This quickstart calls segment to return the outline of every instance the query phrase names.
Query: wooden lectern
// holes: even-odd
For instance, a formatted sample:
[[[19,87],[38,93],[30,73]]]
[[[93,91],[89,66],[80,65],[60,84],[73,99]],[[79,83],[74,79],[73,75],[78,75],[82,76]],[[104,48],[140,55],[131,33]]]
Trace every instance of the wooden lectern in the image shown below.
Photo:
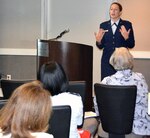
[[[85,103],[84,108],[85,106],[85,111],[91,111],[92,109],[92,91],[93,65],[93,47],[88,45],[73,43],[68,42],[56,41],[44,40],[38,39],[37,42],[37,72],[42,64],[49,61],[56,61],[62,65],[67,75],[68,75],[69,81],[86,81],[86,90]]]

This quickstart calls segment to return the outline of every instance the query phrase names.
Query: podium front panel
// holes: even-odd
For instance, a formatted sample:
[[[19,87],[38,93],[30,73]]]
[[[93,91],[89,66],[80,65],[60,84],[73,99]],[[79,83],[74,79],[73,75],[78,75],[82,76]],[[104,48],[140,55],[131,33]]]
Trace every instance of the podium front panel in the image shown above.
[[[69,81],[86,81],[86,98],[85,104],[84,106],[86,111],[88,111],[92,110],[93,103],[92,100],[92,86],[93,80],[92,82],[93,74],[92,76],[93,70],[93,47],[88,45],[67,42],[57,41],[42,40],[38,40],[37,43],[37,74],[41,65],[49,61],[55,61],[61,64],[63,67],[67,75],[68,75]]]

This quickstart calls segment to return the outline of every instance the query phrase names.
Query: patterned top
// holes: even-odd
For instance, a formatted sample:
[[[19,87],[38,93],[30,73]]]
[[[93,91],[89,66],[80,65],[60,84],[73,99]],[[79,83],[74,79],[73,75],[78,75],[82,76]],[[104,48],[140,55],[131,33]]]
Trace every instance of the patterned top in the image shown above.
[[[110,76],[104,78],[101,83],[111,85],[136,85],[137,87],[137,94],[136,101],[135,112],[134,116],[133,127],[132,132],[139,135],[150,135],[150,115],[148,115],[148,86],[143,75],[140,73],[136,73],[131,70],[128,69],[128,70],[117,71],[114,75]]]

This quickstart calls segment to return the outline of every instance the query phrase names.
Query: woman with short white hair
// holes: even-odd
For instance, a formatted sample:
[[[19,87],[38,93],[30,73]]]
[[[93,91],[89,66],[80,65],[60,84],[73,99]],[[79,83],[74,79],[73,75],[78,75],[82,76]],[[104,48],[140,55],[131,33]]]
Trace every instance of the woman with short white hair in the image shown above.
[[[132,133],[133,136],[132,137],[140,138],[144,136],[150,135],[150,117],[148,114],[148,86],[144,77],[141,73],[133,72],[133,60],[134,60],[132,55],[127,48],[123,47],[119,47],[121,48],[116,48],[114,52],[110,58],[109,62],[114,68],[117,72],[114,74],[110,76],[104,78],[101,83],[109,85],[136,85],[137,87],[137,93],[135,110],[134,117]]]

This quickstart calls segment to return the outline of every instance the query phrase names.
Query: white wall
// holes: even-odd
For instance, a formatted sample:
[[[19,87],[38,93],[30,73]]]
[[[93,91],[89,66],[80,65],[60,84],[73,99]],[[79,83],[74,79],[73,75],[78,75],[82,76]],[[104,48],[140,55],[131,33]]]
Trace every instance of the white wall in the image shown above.
[[[122,17],[123,18],[132,22],[134,30],[135,36],[135,46],[134,50],[139,51],[150,51],[150,41],[149,37],[150,31],[150,24],[149,26],[150,20],[150,9],[149,11],[150,0],[141,0],[143,1],[137,0],[117,0],[122,4],[123,8],[123,12]]]
[[[101,51],[97,48],[96,48],[95,44],[94,31],[98,31],[99,25],[102,21],[109,19],[109,15],[108,15],[110,4],[113,0],[54,0],[33,0],[31,5],[28,8],[27,4],[32,0],[2,0],[0,2],[0,19],[3,17],[3,9],[7,13],[8,17],[10,10],[8,6],[8,13],[2,4],[6,3],[8,5],[11,1],[11,5],[9,5],[13,11],[18,12],[17,16],[27,15],[18,23],[22,22],[21,23],[16,30],[13,26],[11,22],[11,17],[8,23],[6,19],[7,24],[5,24],[4,20],[0,20],[0,25],[0,29],[2,30],[5,28],[1,25],[6,25],[6,30],[8,33],[13,31],[13,33],[9,39],[9,35],[5,35],[8,41],[7,46],[3,48],[2,41],[0,44],[0,54],[18,55],[32,55],[36,54],[36,50],[34,49],[36,44],[36,38],[39,37],[39,33],[41,33],[41,38],[49,39],[55,37],[62,31],[69,28],[70,32],[64,35],[60,41],[65,41],[85,44],[93,46],[94,53],[93,54],[93,82],[100,82],[100,67]],[[139,56],[145,58],[150,57],[149,52],[146,51],[142,52],[134,52],[133,54],[138,58]],[[122,3],[126,10],[126,0],[117,0]],[[124,14],[123,17],[128,18],[131,16]],[[16,23],[13,17],[13,24],[17,25],[17,21]],[[4,37],[1,32],[0,41]],[[16,42],[18,37],[21,41]],[[134,5],[135,3],[128,0],[130,2]],[[41,15],[41,21],[38,19]],[[129,9],[134,9],[134,6]],[[35,1],[39,3],[36,5]],[[148,2],[150,0],[144,0]],[[23,7],[23,2],[25,4]],[[134,24],[136,27],[136,22]],[[134,2],[137,0],[133,0]],[[134,18],[130,20],[134,20]],[[22,25],[22,29],[20,25]],[[17,34],[21,33],[21,35]],[[38,6],[41,5],[41,7]],[[20,9],[17,8],[20,7]],[[149,14],[149,9],[148,12]]]
[[[94,82],[100,81],[100,63],[101,53],[99,49],[95,45],[95,41],[94,32],[98,30],[100,22],[104,21],[109,17],[108,12],[109,6],[112,0],[57,0],[32,0],[31,4],[30,3],[31,0],[1,0],[0,3],[1,8],[0,9],[0,27],[3,32],[0,36],[1,43],[0,44],[0,55],[32,55],[36,54],[35,47],[36,43],[36,39],[39,38],[39,33],[41,33],[41,38],[49,39],[55,37],[62,31],[69,28],[70,32],[62,37],[61,41],[65,41],[85,44],[93,46],[94,50],[93,57],[94,55],[93,66],[93,74],[94,72],[93,78]],[[39,20],[41,16],[41,21]],[[10,41],[3,41],[8,40]],[[41,5],[41,7],[38,6]]]
[[[69,28],[70,32],[64,35],[60,40],[61,41],[65,41],[79,43],[85,44],[93,46],[93,52],[94,50],[93,57],[94,55],[93,66],[93,82],[99,82],[100,80],[100,64],[101,52],[95,45],[95,41],[94,32],[98,32],[100,22],[104,21],[109,18],[108,13],[109,6],[111,2],[111,0],[62,0],[64,1],[56,0],[50,0],[49,5],[50,9],[48,9],[49,13],[48,27],[48,31],[47,38],[53,38],[55,37],[62,31]]]
[[[40,37],[41,31],[41,0],[0,0],[0,48],[6,48],[11,50],[12,49],[22,49],[20,48],[28,49],[35,48],[35,39]],[[1,53],[1,49],[0,51]]]

